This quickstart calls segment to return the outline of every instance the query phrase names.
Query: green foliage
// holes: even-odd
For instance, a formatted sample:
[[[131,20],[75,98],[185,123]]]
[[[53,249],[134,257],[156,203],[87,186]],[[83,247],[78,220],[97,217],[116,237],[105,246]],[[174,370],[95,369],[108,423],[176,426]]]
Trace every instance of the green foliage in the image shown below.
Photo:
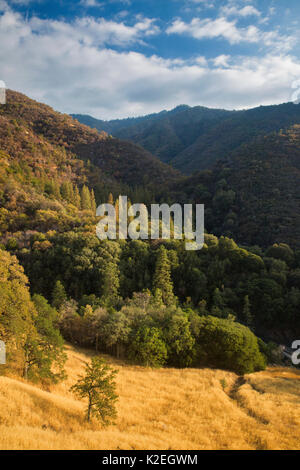
[[[300,331],[300,272],[298,191],[300,126],[287,127],[298,121],[300,108],[288,105],[235,113],[200,108],[184,109],[139,121],[144,131],[142,144],[158,152],[163,160],[175,156],[174,164],[190,169],[209,164],[216,158],[230,156],[209,170],[183,178],[139,147],[98,133],[19,94],[8,91],[9,106],[1,108],[0,155],[0,246],[16,254],[26,273],[26,277],[16,259],[3,250],[0,254],[0,333],[8,345],[8,358],[15,357],[18,370],[35,377],[54,380],[55,352],[61,347],[54,310],[40,297],[30,298],[27,275],[32,293],[41,294],[59,311],[58,323],[64,337],[72,342],[123,357],[129,357],[131,342],[142,351],[140,361],[144,363],[144,350],[154,351],[163,363],[163,342],[167,349],[166,364],[183,367],[196,363],[201,348],[204,363],[207,348],[199,341],[205,317],[212,314],[226,351],[224,366],[238,371],[240,365],[232,351],[234,341],[240,349],[244,337],[246,351],[255,350],[253,337],[238,322],[248,326],[264,337],[282,340]],[[205,235],[205,246],[198,252],[187,252],[180,240],[160,241],[100,242],[95,235],[95,202],[116,202],[119,194],[127,194],[131,202],[189,202],[206,203],[206,229],[216,235]],[[250,370],[255,362],[250,354],[244,353],[243,360]],[[208,356],[212,363],[222,364],[221,358]],[[187,147],[191,153],[187,162],[185,151]],[[119,130],[122,123],[114,123]],[[260,133],[264,137],[253,140]],[[272,130],[278,132],[264,136]],[[233,238],[244,245],[239,246]]]
[[[34,317],[34,322],[38,335],[34,340],[32,344],[31,358],[27,367],[27,373],[30,378],[34,378],[35,374],[38,378],[49,379],[53,382],[57,382],[65,379],[64,365],[66,361],[67,357],[64,351],[64,342],[62,337],[58,328],[58,314],[56,310],[49,305],[47,301],[43,296],[35,294],[32,299],[38,314]]]
[[[120,357],[121,351],[122,349],[128,342],[129,337],[131,329],[130,328],[130,322],[128,318],[121,312],[110,311],[103,315],[102,318],[101,324],[98,324],[99,330],[98,338],[107,349],[112,352],[116,354],[117,357]],[[97,309],[95,313],[97,316]]]
[[[104,304],[108,306],[117,304],[119,297],[119,275],[118,268],[115,262],[109,261],[103,271],[103,283],[102,287],[103,299]]]
[[[229,320],[220,319],[208,316],[209,317],[202,317],[200,331],[197,339],[198,349],[198,357],[199,363],[207,366],[219,368],[228,369],[240,374],[250,373],[264,369],[266,365],[265,357],[260,352],[257,338],[247,327]]]
[[[157,328],[153,327],[141,326],[134,335],[129,347],[129,358],[135,362],[146,366],[155,368],[163,366],[167,360],[167,348],[165,343],[162,338],[162,332]]]
[[[62,283],[58,280],[55,284],[52,294],[52,304],[54,308],[59,309],[62,304],[67,300],[67,297],[65,289]]]
[[[91,196],[88,188],[84,185],[82,188],[81,193],[81,209],[84,210],[91,210]]]
[[[0,250],[0,336],[6,345],[8,365],[14,369],[17,369],[20,374],[24,366],[24,348],[28,339],[37,335],[33,320],[36,314],[34,305],[31,300],[27,284],[28,280],[24,273],[23,269],[18,263],[17,259],[4,250]]]
[[[167,306],[169,306],[175,303],[175,299],[173,291],[173,286],[171,278],[171,264],[168,258],[167,252],[163,245],[161,246],[158,251],[156,264],[154,276],[153,281],[153,290],[159,289],[161,291],[163,303]]]
[[[27,280],[22,268],[18,263],[16,258],[0,249],[0,337],[6,344],[8,356],[8,366],[26,378],[55,382],[64,379],[64,365],[66,358],[64,351],[63,340],[57,327],[57,313],[42,296],[34,296],[32,302],[27,285]]]
[[[249,297],[250,296],[246,295],[244,300],[243,315],[243,320],[246,326],[248,326],[251,330],[253,327],[253,316],[251,312]]]
[[[227,384],[226,379],[222,379],[221,378],[220,383],[222,387],[223,391],[227,388]]]
[[[184,315],[180,315],[178,314],[171,317],[168,323],[166,334],[166,338],[168,349],[169,361],[171,365],[182,367],[187,367],[191,365],[193,361],[194,356],[194,352],[195,340],[191,333],[189,319]]]
[[[86,363],[85,371],[85,375],[80,377],[76,384],[71,387],[71,391],[79,397],[88,399],[88,403],[86,413],[86,417],[87,421],[90,421],[91,417],[94,416],[101,421],[103,425],[113,424],[117,415],[115,405],[118,398],[116,391],[116,386],[115,379],[117,371],[113,369],[100,357],[93,357],[90,363]]]
[[[17,250],[18,255],[30,278],[33,292],[41,293],[47,298],[53,299],[53,288],[58,278],[67,290],[66,295],[80,302],[83,296],[94,296],[86,304],[111,307],[120,309],[126,298],[132,298],[135,292],[141,292],[155,286],[162,286],[154,288],[152,301],[158,310],[176,304],[176,297],[182,306],[188,301],[190,306],[204,315],[209,313],[220,318],[236,317],[238,321],[262,333],[271,329],[280,333],[292,326],[297,332],[300,327],[300,321],[297,312],[299,308],[299,280],[296,254],[293,251],[294,261],[290,267],[280,259],[262,257],[236,245],[231,239],[224,237],[219,239],[206,234],[204,248],[197,252],[187,252],[182,241],[165,242],[159,248],[144,241],[123,242],[99,241],[94,234],[70,232],[62,234],[50,233],[41,238],[33,237],[31,250]],[[57,306],[66,298],[64,292]]]

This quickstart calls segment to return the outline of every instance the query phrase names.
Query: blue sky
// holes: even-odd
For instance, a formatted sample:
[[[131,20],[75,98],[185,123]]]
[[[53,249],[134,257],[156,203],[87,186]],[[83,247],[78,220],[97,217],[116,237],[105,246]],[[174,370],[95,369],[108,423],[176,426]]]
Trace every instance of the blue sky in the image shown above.
[[[299,26],[300,0],[162,0],[38,0],[0,0],[0,79],[4,80],[9,88],[19,90],[64,112],[87,113],[103,119],[141,115],[172,108],[180,104],[200,105],[230,109],[238,109],[290,101],[296,81],[300,79]]]

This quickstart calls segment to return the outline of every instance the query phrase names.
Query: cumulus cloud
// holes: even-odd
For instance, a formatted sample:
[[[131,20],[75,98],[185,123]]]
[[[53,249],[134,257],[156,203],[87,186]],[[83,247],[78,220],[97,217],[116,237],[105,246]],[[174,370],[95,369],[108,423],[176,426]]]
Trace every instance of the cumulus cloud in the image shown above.
[[[246,27],[237,27],[237,20],[228,20],[228,18],[222,16],[215,19],[209,18],[204,19],[194,18],[189,22],[185,22],[180,19],[176,19],[167,29],[167,33],[170,34],[187,35],[199,40],[207,38],[209,39],[220,38],[226,39],[231,44],[236,44],[245,42],[250,43],[259,43],[273,48],[277,48],[282,51],[290,50],[294,44],[295,40],[293,36],[286,36],[280,35],[278,31],[261,31],[256,25],[250,25]]]
[[[0,79],[4,80],[9,88],[21,91],[38,100],[48,103],[58,110],[70,113],[86,113],[105,119],[150,113],[170,108],[183,103],[194,105],[200,104],[213,107],[240,108],[288,101],[291,95],[291,83],[300,77],[300,61],[287,54],[268,54],[264,57],[238,58],[219,56],[211,61],[202,56],[187,60],[179,59],[167,59],[153,55],[148,57],[141,53],[118,49],[113,51],[112,44],[131,44],[142,39],[153,30],[154,25],[152,20],[139,18],[133,26],[88,18],[81,18],[72,23],[34,18],[25,21],[23,17],[7,7],[0,17],[0,52],[1,74]]]
[[[32,29],[32,31],[42,37],[51,36],[62,39],[67,38],[68,40],[79,41],[86,45],[98,47],[104,45],[127,46],[138,41],[142,42],[143,37],[153,35],[158,33],[159,29],[155,24],[155,20],[147,18],[139,18],[133,26],[129,26],[122,22],[113,21],[102,18],[95,19],[92,17],[87,17],[77,18],[73,23],[68,23],[61,21],[40,19],[35,17],[30,20],[29,25]]]
[[[244,7],[240,8],[235,5],[231,5],[229,4],[221,8],[221,11],[224,15],[229,16],[238,16],[242,17],[253,16],[261,16],[261,12],[251,5],[247,5]]]

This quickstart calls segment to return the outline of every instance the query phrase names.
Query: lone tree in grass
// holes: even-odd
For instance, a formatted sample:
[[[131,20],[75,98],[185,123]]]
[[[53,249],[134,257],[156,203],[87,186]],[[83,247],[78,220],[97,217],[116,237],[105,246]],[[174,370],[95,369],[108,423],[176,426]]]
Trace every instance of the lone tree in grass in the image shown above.
[[[88,405],[86,411],[86,418],[89,423],[92,415],[101,420],[103,425],[113,424],[114,420],[117,415],[115,405],[117,399],[115,377],[118,371],[111,368],[104,359],[97,357],[93,357],[90,363],[86,363],[85,375],[80,377],[76,384],[72,386],[70,390],[80,398],[88,398]]]

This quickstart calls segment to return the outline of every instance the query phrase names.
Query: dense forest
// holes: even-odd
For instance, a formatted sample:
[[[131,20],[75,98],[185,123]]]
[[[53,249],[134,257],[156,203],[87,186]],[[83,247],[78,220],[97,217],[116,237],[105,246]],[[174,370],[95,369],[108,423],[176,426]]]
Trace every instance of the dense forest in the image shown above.
[[[25,377],[56,381],[62,379],[64,359],[63,339],[78,345],[91,347],[140,364],[156,367],[167,365],[178,367],[201,366],[225,368],[241,374],[263,369],[268,361],[274,360],[274,342],[291,342],[300,331],[299,175],[299,127],[293,126],[285,131],[262,137],[237,149],[211,169],[186,177],[160,161],[139,146],[92,129],[18,93],[8,91],[8,104],[0,107],[0,332],[7,345],[9,364]],[[127,194],[130,203],[179,202],[205,203],[206,207],[206,234],[203,250],[187,252],[183,240],[126,241],[100,241],[96,236],[96,207],[103,202],[114,203],[117,211],[119,194]]]
[[[286,130],[255,139],[251,144],[245,144],[229,156],[218,162],[212,169],[197,173],[182,182],[171,187],[172,201],[182,200],[205,203],[206,229],[217,236],[226,235],[247,246],[257,245],[266,248],[274,243],[288,243],[292,248],[300,248],[300,125],[295,125]]]
[[[292,103],[273,106],[261,106],[250,110],[234,111],[227,111],[219,109],[211,109],[199,106],[194,107],[180,106],[171,111],[137,118],[109,121],[100,121],[89,116],[73,115],[79,121],[99,130],[104,130],[116,137],[129,140],[140,145],[164,162],[168,163],[185,174],[191,174],[196,171],[212,168],[217,161],[229,157],[232,152],[247,144],[251,144],[257,137],[279,132],[296,124],[300,124],[300,106]]]

